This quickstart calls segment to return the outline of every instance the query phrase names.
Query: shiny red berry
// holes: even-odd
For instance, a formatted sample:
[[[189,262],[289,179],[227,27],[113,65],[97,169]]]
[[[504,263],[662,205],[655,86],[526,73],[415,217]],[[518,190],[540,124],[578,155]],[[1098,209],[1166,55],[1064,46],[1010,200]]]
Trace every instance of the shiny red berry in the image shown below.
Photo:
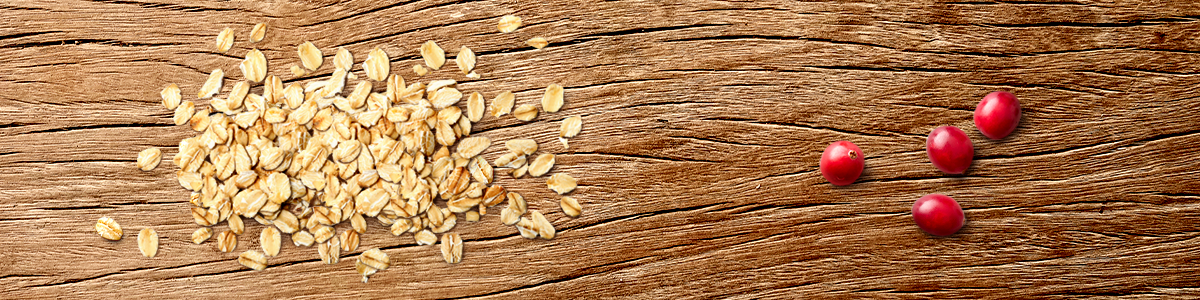
[[[997,140],[1005,138],[1015,130],[1019,123],[1021,111],[1019,102],[1014,94],[1004,91],[996,91],[985,96],[978,105],[974,113],[974,122],[979,131],[988,138]]]
[[[961,130],[952,126],[942,126],[933,130],[928,137],[926,145],[927,149],[927,154],[934,166],[946,173],[951,174],[961,174],[970,166],[973,159],[974,152],[972,143],[969,137]]]
[[[957,202],[950,197],[939,194],[930,194],[918,199],[914,204],[912,210],[913,217],[915,222],[920,229],[930,234],[940,236],[947,236],[955,233],[963,226],[965,219],[963,211]]]
[[[819,164],[821,173],[830,183],[840,186],[848,185],[857,180],[863,171],[864,163],[864,156],[862,151],[853,143],[846,141],[837,141],[829,145],[824,151]]]

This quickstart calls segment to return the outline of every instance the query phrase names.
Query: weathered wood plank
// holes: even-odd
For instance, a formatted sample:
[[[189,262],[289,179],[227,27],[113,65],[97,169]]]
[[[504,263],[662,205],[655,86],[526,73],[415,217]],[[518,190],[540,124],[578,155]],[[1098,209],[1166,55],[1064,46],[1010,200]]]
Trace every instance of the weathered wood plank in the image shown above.
[[[933,297],[989,298],[1198,297],[1200,230],[1200,163],[1194,159],[1200,146],[1200,81],[1199,4],[1189,1],[996,1],[895,3],[674,1],[566,2],[462,1],[312,1],[291,3],[194,1],[19,1],[0,5],[0,113],[0,235],[0,294],[5,298],[175,298],[201,296],[289,298],[525,298],[794,298],[799,296],[916,298]],[[452,67],[421,79],[454,77],[465,91],[481,91],[488,100],[501,90],[514,90],[519,103],[536,102],[546,84],[561,83],[568,93],[563,113],[545,115],[530,123],[486,117],[474,130],[497,141],[527,136],[559,155],[556,170],[578,177],[583,217],[564,217],[543,178],[512,179],[500,170],[498,183],[521,192],[560,229],[552,241],[526,241],[490,213],[481,223],[458,223],[467,250],[462,264],[446,265],[432,246],[416,246],[411,236],[392,237],[373,219],[359,249],[332,267],[321,262],[313,249],[286,245],[265,272],[249,271],[209,243],[194,245],[186,192],[178,187],[169,162],[148,173],[133,167],[138,150],[161,146],[168,161],[191,129],[171,126],[171,113],[159,104],[158,91],[168,83],[179,83],[187,101],[214,67],[240,79],[236,64],[251,46],[263,50],[271,72],[290,82],[305,82],[331,73],[330,62],[309,77],[293,78],[286,70],[296,63],[295,44],[313,40],[330,60],[337,46],[352,50],[359,62],[377,45],[392,55],[392,69],[412,82],[418,44],[433,38],[449,51],[468,44],[479,56],[481,80],[465,79]],[[1024,120],[1013,138],[989,141],[972,129],[971,114],[980,96],[998,88],[1013,91],[1022,99]],[[930,129],[951,124],[966,130],[976,144],[976,161],[965,176],[945,176],[929,165],[922,142]],[[962,203],[969,221],[959,235],[935,239],[918,231],[908,212],[914,199],[932,192],[950,194]],[[831,140],[853,140],[868,154],[867,170],[856,185],[832,187],[816,171],[820,152]],[[351,265],[358,252],[381,246],[397,265],[361,284]],[[154,260],[139,256],[134,241],[137,230],[151,225],[160,233],[162,247]],[[569,115],[583,115],[584,130],[567,151],[556,141],[559,121]],[[100,215],[114,217],[125,227],[126,240],[111,243],[97,237],[91,226]],[[213,36],[225,26],[238,29],[238,41],[229,53],[213,52]],[[522,15],[527,25],[513,35],[496,33],[495,21],[504,14]],[[236,252],[256,247],[262,226],[250,220]],[[260,21],[271,25],[264,43],[244,43],[250,27]],[[523,44],[534,35],[548,38],[551,46],[537,51]],[[497,143],[483,154],[491,160],[505,150]]]

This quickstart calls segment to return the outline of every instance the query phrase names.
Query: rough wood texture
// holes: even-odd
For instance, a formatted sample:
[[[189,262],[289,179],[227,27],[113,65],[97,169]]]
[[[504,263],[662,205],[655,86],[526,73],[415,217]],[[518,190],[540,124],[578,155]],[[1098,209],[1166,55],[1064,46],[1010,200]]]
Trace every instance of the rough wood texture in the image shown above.
[[[779,1],[416,1],[392,3],[385,1],[186,1],[182,0],[64,1],[14,0],[0,6],[0,230],[0,298],[159,298],[163,297],[428,298],[792,298],[808,295],[843,297],[1089,298],[1098,296],[1200,297],[1200,159],[1200,76],[1200,5],[1193,1],[981,1],[910,4]],[[295,45],[310,40],[325,52],[327,62],[315,76],[330,73],[333,48],[346,46],[360,63],[376,45],[392,55],[392,69],[411,81],[419,44],[432,38],[451,51],[468,44],[478,55],[480,80],[465,80],[452,65],[428,78],[457,78],[464,91],[481,91],[489,101],[500,90],[516,90],[519,103],[535,103],[548,83],[562,84],[568,97],[562,113],[542,115],[533,123],[487,117],[474,128],[496,141],[530,136],[558,155],[556,170],[578,178],[583,217],[565,218],[544,178],[515,180],[498,174],[503,185],[520,191],[560,229],[552,241],[526,241],[490,213],[481,223],[459,223],[466,250],[461,265],[444,264],[435,246],[416,246],[410,236],[393,237],[372,219],[360,247],[332,267],[319,261],[315,248],[296,248],[285,238],[283,251],[264,272],[251,271],[236,263],[237,252],[256,248],[261,225],[250,221],[235,253],[218,253],[211,242],[194,246],[186,192],[177,185],[169,162],[149,173],[136,170],[137,151],[158,145],[167,160],[190,130],[173,125],[157,94],[167,83],[179,83],[187,101],[214,67],[240,78],[236,65],[251,46],[263,50],[275,75],[296,64]],[[968,132],[976,144],[976,161],[965,176],[944,176],[929,164],[922,147],[926,134],[938,125],[955,125]],[[983,139],[970,122],[975,103],[989,91],[1015,91],[1024,106],[1023,121],[1014,136],[1000,142]],[[955,237],[935,238],[921,233],[911,221],[910,206],[917,197],[934,192],[954,196],[965,209],[968,223]],[[820,152],[829,142],[844,139],[856,142],[868,155],[866,172],[856,185],[833,188],[816,171]],[[377,246],[393,257],[393,267],[360,284],[352,258]],[[560,119],[582,114],[585,128],[567,152],[555,141]],[[159,231],[162,246],[156,259],[138,255],[135,232],[149,226]],[[101,215],[116,218],[127,232],[125,240],[108,243],[91,228]],[[213,52],[214,36],[224,27],[235,28],[238,40],[228,54]],[[495,32],[496,21],[505,13],[523,16],[526,25],[512,35]],[[270,26],[264,43],[247,44],[249,29],[261,21]],[[541,35],[551,46],[536,51],[523,43]],[[492,159],[504,150],[498,142],[484,154]]]

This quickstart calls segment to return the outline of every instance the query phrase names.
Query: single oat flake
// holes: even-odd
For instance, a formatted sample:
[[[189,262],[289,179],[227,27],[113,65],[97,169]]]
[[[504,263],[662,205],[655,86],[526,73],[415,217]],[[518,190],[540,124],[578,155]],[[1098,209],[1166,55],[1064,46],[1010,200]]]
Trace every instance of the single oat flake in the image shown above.
[[[545,218],[543,214],[536,210],[531,212],[532,220],[534,223],[534,227],[538,232],[538,236],[544,239],[553,239],[556,234],[556,231],[552,224]]]
[[[264,80],[267,74],[267,61],[263,53],[257,49],[253,49],[248,52],[245,58],[241,63],[239,67],[243,73],[245,79],[256,83],[261,82]]]
[[[174,110],[180,104],[181,100],[181,90],[176,84],[172,83],[166,86],[160,93],[162,100],[163,105],[169,110]]]
[[[427,230],[423,230],[414,235],[415,242],[419,245],[431,245],[437,241],[437,236],[432,233],[431,231]]]
[[[568,193],[572,191],[576,188],[576,179],[567,174],[561,173],[558,173],[551,175],[547,182],[548,187],[552,190],[561,195]]]
[[[360,241],[359,235],[357,231],[351,230],[347,230],[342,232],[338,239],[341,246],[341,251],[346,252],[351,252],[356,250],[359,245]]]
[[[555,162],[555,154],[546,153],[538,156],[534,161],[529,164],[529,168],[528,173],[530,176],[537,177],[541,176],[547,173],[553,166]]]
[[[493,117],[498,117],[510,113],[515,103],[515,95],[510,91],[503,91],[494,98],[489,106],[489,109]]]
[[[353,68],[353,54],[349,51],[343,47],[339,47],[335,55],[333,63],[335,68],[339,69],[350,70]]]
[[[468,119],[472,122],[479,122],[483,116],[485,108],[483,96],[477,92],[472,92],[468,98],[467,107],[467,115]]]
[[[157,253],[159,243],[157,234],[152,228],[144,228],[139,232],[138,241],[138,246],[141,253],[146,257],[154,257]]]
[[[563,89],[560,85],[554,84],[550,84],[547,88],[542,99],[541,104],[544,111],[553,113],[559,111],[563,105]]]
[[[380,48],[376,47],[369,53],[367,58],[362,65],[369,79],[377,81],[385,81],[390,71],[390,61],[388,55]]]
[[[560,204],[563,213],[571,217],[577,217],[581,214],[582,210],[581,206],[575,198],[567,196],[565,196],[561,199]]]
[[[435,41],[428,41],[420,47],[420,53],[426,65],[434,70],[438,70],[445,64],[445,52]]]
[[[155,169],[160,163],[162,154],[160,149],[156,147],[152,147],[144,150],[139,153],[137,159],[137,167],[143,171],[149,171]]]
[[[200,244],[207,240],[212,236],[212,232],[211,228],[207,227],[202,227],[193,232],[192,237],[192,241],[196,244]]]
[[[300,231],[293,233],[291,238],[295,246],[302,246],[306,247],[311,246],[315,241],[314,237],[306,231]]]
[[[217,69],[213,70],[208,78],[199,90],[197,96],[202,99],[209,98],[213,96],[218,93],[222,86],[224,74],[222,69]]]
[[[540,37],[536,37],[527,41],[526,44],[537,49],[541,49],[547,46],[548,45],[548,41],[544,38]]]
[[[580,116],[573,116],[567,118],[563,120],[561,127],[560,133],[560,137],[569,138],[575,137],[581,132],[582,126],[582,121]]]
[[[116,241],[121,239],[123,235],[123,232],[119,224],[113,219],[109,217],[103,217],[98,219],[97,223],[95,225],[95,229],[101,237],[109,240]]]
[[[259,271],[264,270],[267,266],[267,257],[262,253],[256,250],[249,250],[244,252],[239,256],[238,261],[242,265],[254,270]]]
[[[306,69],[314,71],[318,69],[323,64],[323,55],[317,47],[310,42],[305,42],[297,47],[297,52],[301,60],[302,65]]]
[[[499,21],[497,28],[500,32],[505,33],[510,33],[514,31],[519,28],[522,24],[522,19],[519,17],[511,15],[504,15]]]
[[[466,46],[462,46],[460,49],[455,61],[460,70],[464,75],[468,74],[474,70],[476,63],[476,56],[474,52]]]
[[[260,244],[263,251],[267,256],[277,256],[280,251],[282,238],[281,237],[281,233],[274,227],[265,227],[260,235]]]
[[[250,37],[249,38],[250,42],[255,43],[262,41],[265,37],[267,26],[265,23],[257,23],[252,29],[250,33]]]
[[[489,147],[491,143],[490,139],[485,136],[474,136],[463,139],[458,143],[457,150],[458,157],[470,159],[482,153],[485,149]]]
[[[528,155],[533,153],[537,151],[539,147],[536,141],[531,139],[512,139],[505,142],[506,148],[511,152],[519,156]]]
[[[217,247],[220,252],[228,253],[236,250],[237,244],[237,236],[229,231],[224,231],[217,235]]]
[[[457,233],[447,233],[442,235],[441,240],[440,249],[444,259],[447,263],[454,264],[461,262],[462,256],[462,241],[460,235]]]
[[[386,270],[390,265],[390,260],[389,256],[378,248],[374,248],[364,252],[359,256],[358,261],[362,262],[365,265],[378,270]]]
[[[219,52],[224,52],[228,51],[232,47],[234,40],[234,32],[232,28],[227,27],[219,33],[216,38],[216,47]]]
[[[513,112],[514,117],[519,120],[528,122],[536,118],[538,114],[538,108],[533,105],[526,104],[517,107]]]

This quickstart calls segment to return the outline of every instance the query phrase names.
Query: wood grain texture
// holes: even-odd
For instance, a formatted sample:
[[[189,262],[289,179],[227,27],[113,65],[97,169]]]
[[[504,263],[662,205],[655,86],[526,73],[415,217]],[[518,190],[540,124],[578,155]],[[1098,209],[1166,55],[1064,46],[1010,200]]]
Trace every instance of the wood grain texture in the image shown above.
[[[804,296],[906,298],[991,298],[1200,298],[1200,118],[1200,3],[1184,0],[894,2],[696,1],[357,1],[11,0],[0,7],[0,221],[0,298],[368,298],[795,298]],[[331,267],[321,262],[314,248],[285,247],[264,272],[249,271],[236,262],[237,252],[256,248],[261,225],[250,221],[235,253],[218,253],[211,242],[194,245],[186,192],[176,185],[173,164],[143,173],[134,166],[138,150],[160,146],[168,160],[191,130],[173,125],[157,94],[168,83],[179,84],[187,101],[214,67],[240,78],[236,65],[251,46],[264,51],[272,74],[288,74],[297,44],[310,40],[325,52],[327,63],[314,75],[287,81],[300,82],[330,73],[333,50],[344,45],[361,62],[376,45],[391,54],[393,71],[412,81],[418,45],[432,38],[448,51],[467,44],[478,54],[480,80],[468,80],[450,66],[428,78],[456,78],[464,91],[481,91],[489,101],[500,90],[516,91],[518,103],[535,103],[545,85],[562,84],[568,97],[563,112],[543,115],[531,123],[486,117],[474,128],[495,141],[529,136],[559,155],[556,170],[578,178],[582,217],[564,217],[543,178],[512,179],[498,173],[502,185],[522,192],[533,208],[542,209],[559,230],[554,241],[525,240],[490,214],[480,223],[459,222],[465,253],[462,264],[446,265],[434,246],[416,246],[410,236],[394,237],[372,219],[359,248]],[[962,127],[976,143],[976,161],[964,176],[945,176],[928,163],[923,138],[941,124]],[[1015,135],[1001,141],[987,140],[975,130],[970,116],[978,99],[992,90],[1012,90],[1022,100],[1023,120]],[[911,221],[911,202],[928,193],[949,194],[963,205],[969,223],[956,235],[942,239],[922,234]],[[829,142],[853,140],[867,155],[867,170],[856,185],[830,186],[816,170],[820,153]],[[377,246],[392,256],[393,267],[360,284],[352,263],[359,253]],[[560,119],[582,114],[585,128],[566,151],[555,141]],[[137,254],[136,231],[152,226],[161,237],[159,255],[151,259]],[[91,226],[101,215],[116,218],[127,232],[124,241],[108,243]],[[233,51],[215,53],[213,37],[226,26],[238,32]],[[523,17],[526,25],[513,34],[498,34],[495,21],[507,13]],[[249,28],[262,21],[270,26],[264,43],[247,44]],[[546,49],[534,50],[523,42],[538,35],[551,41]],[[498,142],[483,154],[490,159],[504,151]]]

